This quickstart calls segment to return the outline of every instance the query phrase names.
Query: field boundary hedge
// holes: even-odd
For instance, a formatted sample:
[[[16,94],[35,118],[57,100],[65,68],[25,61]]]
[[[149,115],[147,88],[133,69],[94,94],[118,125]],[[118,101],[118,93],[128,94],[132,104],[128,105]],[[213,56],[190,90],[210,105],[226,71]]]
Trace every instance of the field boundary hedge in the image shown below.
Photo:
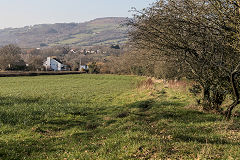
[[[11,77],[26,76],[33,76],[48,75],[60,75],[75,74],[82,74],[86,72],[72,71],[53,71],[37,72],[13,72],[9,71],[11,72],[0,72],[0,77]]]

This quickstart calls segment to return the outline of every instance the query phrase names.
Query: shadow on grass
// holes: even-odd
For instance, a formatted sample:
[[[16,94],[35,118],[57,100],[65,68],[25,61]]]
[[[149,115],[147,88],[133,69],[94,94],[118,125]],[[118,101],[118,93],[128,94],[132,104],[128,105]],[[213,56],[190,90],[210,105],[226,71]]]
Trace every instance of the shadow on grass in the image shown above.
[[[222,144],[239,145],[239,143],[233,142],[224,138],[226,137],[216,136],[216,131],[214,127],[215,122],[222,121],[222,117],[218,115],[187,109],[184,108],[184,103],[177,102],[164,101],[160,103],[156,102],[151,102],[147,108],[151,108],[143,113],[141,109],[132,113],[135,115],[130,119],[137,124],[141,124],[139,131],[141,131],[143,127],[150,134],[162,135],[163,134],[172,135],[175,140],[176,141],[191,142],[195,142],[203,144],[209,143],[212,144]],[[135,108],[142,108],[141,104],[149,104],[148,101],[142,101],[130,105],[131,109],[135,104]],[[158,128],[151,128],[151,124],[158,124]],[[166,133],[161,133],[161,130],[167,130]]]
[[[159,107],[170,106],[177,107],[181,107],[185,106],[185,103],[181,102],[169,101],[163,101],[159,103],[157,103],[158,108]]]
[[[204,136],[200,137],[202,136],[197,136],[187,135],[187,132],[186,135],[180,134],[174,136],[175,139],[186,142],[195,142],[203,144],[224,144],[239,145],[239,143],[231,142],[226,140],[219,137],[216,137],[212,139],[208,137]],[[212,133],[214,133],[213,131]]]
[[[6,124],[14,126],[15,125],[33,125],[39,123],[43,117],[47,114],[47,111],[28,111],[28,112],[23,110],[21,111],[16,111],[12,110],[14,111],[0,111],[0,123]]]
[[[139,101],[138,101],[127,106],[127,107],[132,108],[138,108],[140,112],[143,112],[147,111],[151,109],[154,102],[154,100],[150,99],[151,100]]]
[[[152,100],[148,100],[144,101],[139,101],[129,105],[128,108],[136,108],[139,110],[133,113],[133,114],[141,116],[146,116],[148,121],[153,122],[161,120],[171,120],[176,122],[185,123],[193,123],[210,122],[214,122],[222,120],[223,119],[219,116],[198,111],[185,109],[183,108],[186,104],[183,102],[178,102],[164,101],[159,103]],[[143,121],[146,119],[142,119]]]
[[[175,122],[186,124],[193,123],[212,122],[221,121],[222,119],[222,117],[220,116],[195,110],[187,109],[184,108],[185,105],[188,105],[184,102],[177,102],[167,101],[163,101],[161,102],[156,102],[154,106],[155,112],[152,113],[153,120],[154,120],[158,121],[163,119],[167,120],[171,120]]]
[[[47,110],[40,107],[44,104],[44,99],[38,98],[29,98],[15,97],[11,96],[13,97],[0,97],[0,123],[12,125],[19,125],[23,124],[26,125],[30,125],[38,123],[42,118],[43,117],[49,113],[49,110]]]
[[[74,133],[73,135],[65,137],[54,137],[53,135],[49,136],[42,136],[42,137],[38,139],[34,139],[30,138],[22,140],[18,140],[14,139],[9,141],[0,141],[0,159],[3,160],[16,160],[35,159],[49,159],[52,155],[53,159],[63,159],[62,155],[66,153],[68,147],[72,145],[77,144],[78,146],[81,145],[81,142],[84,142],[86,147],[90,147],[87,144],[89,143],[91,139],[94,135],[94,131],[84,131],[86,132]]]
[[[42,101],[41,98],[24,98],[16,97],[10,96],[12,97],[0,97],[0,105],[3,106],[7,106],[17,104],[21,104],[25,103],[29,104],[36,103],[40,103]]]
[[[129,126],[124,126],[126,130],[130,130],[133,132],[146,132],[153,136],[157,135],[161,136],[164,134],[172,136],[174,141],[190,143],[188,142],[196,142],[202,144],[208,143],[215,144],[222,144],[239,145],[235,143],[224,139],[219,136],[213,136],[215,133],[214,126],[208,127],[210,126],[198,125],[202,123],[210,124],[221,120],[220,116],[204,113],[199,111],[184,109],[184,102],[163,101],[159,103],[152,100],[147,100],[145,101],[139,101],[126,106],[124,108],[121,106],[115,107],[107,113],[104,107],[99,106],[99,108],[84,108],[69,112],[66,112],[67,117],[53,117],[45,121],[40,121],[37,129],[33,130],[33,134],[41,134],[44,138],[21,141],[16,140],[12,140],[9,142],[0,142],[0,159],[26,159],[30,157],[34,154],[40,154],[44,158],[44,153],[51,154],[57,153],[62,154],[65,152],[64,146],[68,146],[72,144],[76,144],[84,146],[89,146],[89,150],[96,151],[98,147],[92,148],[91,143],[97,141],[95,138],[113,136],[123,132],[123,130],[118,128],[130,121]],[[55,134],[60,131],[64,131],[77,128],[71,135],[64,135],[64,138],[55,137]],[[7,113],[0,112],[0,116],[7,116]],[[110,117],[105,120],[98,117],[99,115],[103,117]],[[40,118],[46,113],[40,113]],[[113,123],[116,123],[117,125],[108,126]],[[166,132],[161,133],[161,130],[166,130]],[[105,127],[103,122],[108,123]],[[212,138],[208,138],[209,134]],[[136,141],[140,139],[138,136]],[[14,114],[10,116],[14,117]]]
[[[221,121],[222,119],[222,118],[218,116],[205,113],[199,111],[189,110],[179,109],[175,109],[171,111],[162,111],[158,113],[155,113],[155,116],[158,120],[163,119],[168,119],[172,120],[176,122],[188,124],[189,123],[197,123],[208,122],[212,122]],[[158,117],[160,118],[157,118]]]
[[[76,127],[81,128],[83,130],[93,130],[100,126],[100,124],[95,119],[88,121],[90,120],[77,120],[73,119],[67,120],[63,119],[60,119],[56,120],[51,120],[45,123],[43,128],[48,129],[46,130],[57,131],[62,131],[70,129]]]
[[[6,142],[1,142],[0,140],[0,159],[13,160],[18,160],[27,159],[33,156],[33,154],[36,155],[43,155],[42,159],[43,158],[48,158],[46,157],[48,156],[44,157],[43,153],[53,153],[57,151],[56,147],[55,149],[54,146],[54,145],[51,139],[43,139],[39,140],[27,139],[23,141],[17,140],[13,140]],[[59,153],[59,148],[58,151]]]
[[[0,124],[8,124],[13,126],[16,125],[27,125],[29,126],[34,125],[40,123],[46,119],[50,118],[57,117],[56,115],[60,114],[63,115],[70,114],[74,116],[89,116],[92,111],[92,110],[84,108],[76,109],[76,107],[74,106],[70,106],[70,108],[67,104],[71,102],[66,100],[63,101],[51,100],[43,98],[29,98],[15,97],[11,96],[13,97],[0,97]],[[57,101],[57,106],[56,104]]]

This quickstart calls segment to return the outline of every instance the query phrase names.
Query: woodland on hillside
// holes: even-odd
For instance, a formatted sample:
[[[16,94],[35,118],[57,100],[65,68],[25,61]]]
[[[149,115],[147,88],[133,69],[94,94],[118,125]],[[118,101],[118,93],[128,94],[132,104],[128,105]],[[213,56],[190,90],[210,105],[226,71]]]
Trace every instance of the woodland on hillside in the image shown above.
[[[88,22],[82,23],[67,23],[45,24],[40,24],[31,26],[27,26],[20,28],[12,28],[0,29],[0,46],[11,44],[16,44],[23,48],[34,48],[50,46],[60,46],[65,45],[76,46],[85,46],[106,45],[110,45],[113,43],[117,43],[121,44],[127,41],[126,27],[120,27],[120,25],[126,21],[126,18],[120,17],[111,17],[107,18],[99,18]]]

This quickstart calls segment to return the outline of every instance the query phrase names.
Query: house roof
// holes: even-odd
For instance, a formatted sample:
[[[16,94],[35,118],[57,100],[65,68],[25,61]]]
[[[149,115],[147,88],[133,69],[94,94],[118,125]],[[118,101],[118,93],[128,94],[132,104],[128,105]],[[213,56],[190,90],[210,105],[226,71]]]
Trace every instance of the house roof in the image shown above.
[[[55,58],[51,58],[53,59],[62,64],[64,63],[59,60],[60,59]]]

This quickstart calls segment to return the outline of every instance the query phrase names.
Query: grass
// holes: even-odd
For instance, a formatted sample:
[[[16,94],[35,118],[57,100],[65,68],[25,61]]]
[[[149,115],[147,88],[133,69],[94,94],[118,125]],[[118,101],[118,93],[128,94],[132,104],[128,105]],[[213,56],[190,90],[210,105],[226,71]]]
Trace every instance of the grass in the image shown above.
[[[240,127],[239,119],[236,118],[229,122],[224,121],[221,116],[205,113],[194,107],[194,100],[187,92],[187,87],[182,85],[178,86],[171,85],[157,84],[151,89],[145,89],[137,84],[146,78],[134,76],[98,75],[63,75],[59,76],[17,77],[6,78],[8,77],[1,78],[0,97],[0,159],[109,159],[204,159],[238,159],[240,152]]]

